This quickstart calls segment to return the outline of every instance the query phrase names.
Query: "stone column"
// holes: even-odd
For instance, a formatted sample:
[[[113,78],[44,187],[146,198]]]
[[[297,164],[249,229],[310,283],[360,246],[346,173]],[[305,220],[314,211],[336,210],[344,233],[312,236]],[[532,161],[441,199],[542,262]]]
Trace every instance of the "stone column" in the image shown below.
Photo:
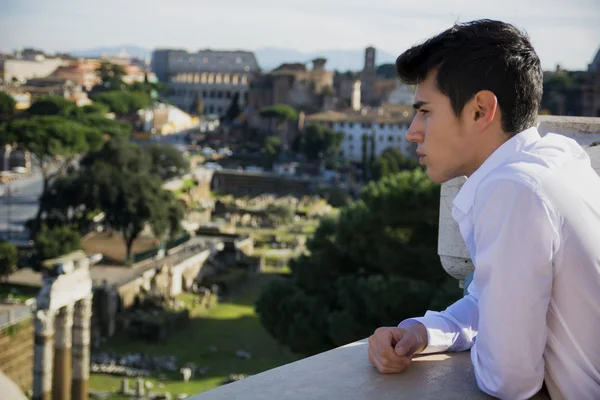
[[[73,317],[73,305],[69,305],[60,309],[56,316],[55,323],[55,342],[54,365],[53,386],[52,391],[54,400],[71,400],[71,390],[72,370],[71,366],[72,356],[72,339]]]
[[[34,315],[35,333],[34,362],[33,373],[34,377],[33,388],[33,400],[51,400],[53,358],[54,352],[53,346],[54,336],[54,313],[50,310],[37,310]]]
[[[72,374],[73,379],[72,384],[72,400],[88,400],[88,388],[90,357],[90,329],[92,310],[92,297],[87,297],[75,303],[73,327],[73,332],[72,361],[73,365]]]

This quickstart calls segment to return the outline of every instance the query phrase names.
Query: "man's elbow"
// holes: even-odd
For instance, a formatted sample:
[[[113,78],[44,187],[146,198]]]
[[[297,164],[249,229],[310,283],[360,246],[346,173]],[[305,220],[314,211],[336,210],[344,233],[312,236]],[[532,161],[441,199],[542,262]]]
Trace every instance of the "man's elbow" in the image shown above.
[[[483,392],[500,399],[508,399],[513,400],[528,399],[534,396],[542,387],[544,375],[542,366],[541,374],[535,367],[529,371],[525,371],[521,368],[495,368],[492,370],[483,370],[480,368],[475,368],[475,373],[478,386]]]

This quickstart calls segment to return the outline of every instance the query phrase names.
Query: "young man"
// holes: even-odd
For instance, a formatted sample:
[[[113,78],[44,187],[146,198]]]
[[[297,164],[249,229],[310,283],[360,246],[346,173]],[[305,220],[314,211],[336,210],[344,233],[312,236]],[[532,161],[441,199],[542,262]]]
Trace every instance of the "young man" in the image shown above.
[[[482,20],[457,25],[400,55],[397,61],[398,75],[404,82],[417,85],[414,106],[417,113],[406,135],[408,140],[418,144],[417,153],[430,178],[438,184],[462,175],[469,177],[453,202],[453,213],[475,265],[475,273],[468,295],[441,312],[428,311],[424,317],[402,321],[398,328],[379,328],[369,339],[369,361],[382,373],[399,373],[410,364],[413,354],[470,350],[478,386],[486,393],[504,399],[526,399],[537,393],[545,382],[552,399],[600,399],[600,224],[600,179],[592,168],[587,154],[574,140],[550,133],[542,139],[534,126],[542,93],[543,75],[539,59],[526,35],[510,25],[499,21]]]

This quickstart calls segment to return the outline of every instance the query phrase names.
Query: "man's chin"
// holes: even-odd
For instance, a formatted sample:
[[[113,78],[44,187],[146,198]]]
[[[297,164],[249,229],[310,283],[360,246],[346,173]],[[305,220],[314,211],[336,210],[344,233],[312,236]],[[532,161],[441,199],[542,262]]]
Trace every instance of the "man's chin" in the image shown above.
[[[426,167],[426,173],[432,182],[436,183],[437,184],[441,184],[446,182],[450,180],[451,178],[444,177],[437,174],[433,171],[430,168]]]

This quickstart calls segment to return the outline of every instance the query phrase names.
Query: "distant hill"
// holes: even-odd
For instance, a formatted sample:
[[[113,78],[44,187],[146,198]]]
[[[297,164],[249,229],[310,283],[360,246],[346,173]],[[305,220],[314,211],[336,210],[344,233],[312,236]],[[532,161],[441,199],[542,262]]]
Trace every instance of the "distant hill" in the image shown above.
[[[327,59],[327,69],[343,71],[351,70],[354,71],[362,70],[364,63],[364,49],[348,50],[327,50],[316,52],[306,53],[290,49],[274,48],[263,48],[254,51],[259,64],[263,70],[271,70],[284,63],[302,62],[309,63],[313,58],[322,57]],[[122,46],[93,48],[70,51],[68,53],[76,57],[98,57],[103,54],[106,56],[112,56],[117,55],[123,51],[131,56],[143,59],[151,56],[153,50],[131,45],[124,45]],[[381,51],[377,51],[376,58],[377,65],[388,63],[394,63],[397,56],[392,54]]]

